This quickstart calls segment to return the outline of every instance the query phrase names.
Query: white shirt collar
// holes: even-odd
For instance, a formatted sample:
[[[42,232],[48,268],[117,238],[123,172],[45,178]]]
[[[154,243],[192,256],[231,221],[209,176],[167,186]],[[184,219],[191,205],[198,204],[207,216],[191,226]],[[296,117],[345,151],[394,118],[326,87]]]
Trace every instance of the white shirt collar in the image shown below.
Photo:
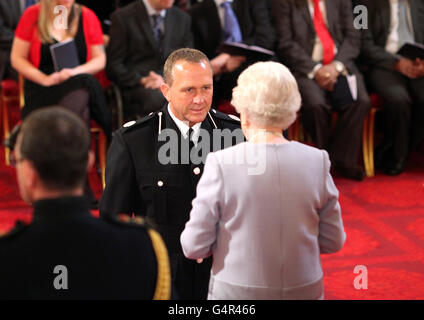
[[[163,17],[165,17],[166,13],[166,10],[164,9],[160,11],[155,10],[149,3],[148,0],[143,0],[144,3],[149,17],[155,15],[159,14],[160,15]]]
[[[187,139],[188,132],[190,128],[189,126],[189,122],[187,121],[183,121],[177,118],[173,113],[171,109],[169,103],[168,106],[168,112],[173,120],[175,122],[181,133],[184,138]],[[195,144],[197,144],[198,139],[200,132],[201,122],[199,122],[192,126],[193,132],[192,139]]]

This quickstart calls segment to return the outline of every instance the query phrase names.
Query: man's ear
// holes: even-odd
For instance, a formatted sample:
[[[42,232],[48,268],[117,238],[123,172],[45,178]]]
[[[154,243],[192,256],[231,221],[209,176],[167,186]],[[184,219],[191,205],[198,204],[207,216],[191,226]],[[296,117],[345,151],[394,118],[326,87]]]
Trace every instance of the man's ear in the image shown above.
[[[170,88],[168,84],[164,83],[163,83],[160,88],[161,91],[163,95],[168,102],[170,102]]]
[[[88,174],[91,170],[91,169],[93,166],[95,162],[95,155],[93,151],[91,150],[90,149],[88,156],[87,167],[86,169]]]
[[[29,161],[22,161],[21,166],[23,175],[26,179],[23,179],[26,189],[27,190],[32,190],[38,185],[42,182],[37,171],[34,167],[32,163]]]

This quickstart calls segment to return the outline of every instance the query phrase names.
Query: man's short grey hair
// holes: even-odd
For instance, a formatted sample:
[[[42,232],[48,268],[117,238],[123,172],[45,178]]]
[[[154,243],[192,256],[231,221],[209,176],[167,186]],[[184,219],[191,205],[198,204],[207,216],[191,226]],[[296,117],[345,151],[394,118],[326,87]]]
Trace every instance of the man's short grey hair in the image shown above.
[[[237,85],[233,90],[232,104],[239,113],[246,112],[250,120],[255,124],[261,126],[277,126],[286,129],[295,121],[297,112],[300,108],[301,104],[301,98],[296,80],[287,67],[278,62],[259,62],[252,65],[242,72],[237,81]]]
[[[202,52],[198,50],[190,48],[181,48],[172,52],[169,56],[165,62],[164,67],[164,77],[163,75],[164,82],[170,86],[172,86],[173,80],[173,69],[175,65],[178,61],[185,61],[193,63],[197,63],[206,62],[212,71],[212,67],[210,66],[210,62],[207,56]]]

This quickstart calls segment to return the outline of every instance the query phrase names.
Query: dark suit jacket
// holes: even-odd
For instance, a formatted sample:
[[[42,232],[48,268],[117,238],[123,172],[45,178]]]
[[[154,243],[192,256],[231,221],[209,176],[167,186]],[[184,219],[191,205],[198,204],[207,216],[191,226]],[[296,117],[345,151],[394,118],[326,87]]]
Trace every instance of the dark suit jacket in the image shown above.
[[[0,79],[3,79],[4,74],[6,67],[9,63],[10,59],[10,52],[14,36],[14,31],[16,28],[22,13],[21,5],[19,0],[0,0]]]
[[[161,123],[161,130],[171,129],[178,134],[178,141],[181,141],[181,133],[177,126],[168,113],[166,105],[161,111],[161,117],[156,113],[139,120],[130,127],[121,129],[115,132],[108,154],[106,173],[106,186],[100,202],[100,213],[102,217],[115,215],[122,213],[146,216],[153,220],[164,239],[170,253],[182,253],[179,237],[188,219],[197,184],[203,171],[203,164],[161,164],[158,158],[159,150],[167,142],[158,140],[159,122]],[[213,121],[207,116],[201,127],[209,132],[211,137],[215,125],[222,130],[227,128],[231,131],[240,127],[240,122],[235,120],[224,114],[217,111],[209,111]],[[218,141],[219,150],[224,147],[223,141]],[[174,153],[178,156],[180,152],[178,145]],[[200,168],[199,174],[195,174],[195,168]],[[210,147],[214,146],[212,141]]]
[[[110,38],[110,43],[108,47],[107,54],[108,61],[106,69],[108,77],[122,87],[133,87],[139,84],[141,77],[147,76],[150,71],[154,71],[159,74],[163,74],[163,65],[166,59],[172,51],[184,47],[192,47],[193,43],[190,28],[191,23],[190,18],[186,13],[175,7],[168,8],[165,19],[164,50],[163,55],[160,55],[156,45],[149,17],[143,1],[138,0],[113,13],[111,17]]]
[[[316,35],[307,0],[274,0],[273,7],[273,20],[276,28],[278,47],[277,52],[280,58],[292,71],[297,76],[301,75],[305,76],[311,71],[317,63],[311,59]],[[351,73],[356,73],[357,69],[354,62],[360,51],[360,34],[358,30],[354,29],[353,22],[353,14],[351,1],[345,0],[326,0],[326,8],[329,31],[338,49],[335,59],[342,62]]]
[[[362,45],[361,62],[368,65],[392,70],[394,65],[398,59],[395,55],[386,51],[385,48],[390,29],[391,10],[389,0],[363,0],[359,2],[368,8],[368,29],[362,30]],[[414,27],[415,42],[423,44],[424,42],[424,2],[421,0],[409,0],[413,29]]]
[[[239,23],[242,35],[242,42],[249,45],[254,45],[273,50],[275,35],[274,29],[271,25],[267,7],[265,0],[234,0],[232,6]],[[222,41],[222,30],[216,5],[215,0],[205,0],[196,4],[192,7],[188,11],[192,18],[192,30],[194,37],[195,47],[205,53],[210,59],[215,57],[217,54],[216,50]]]
[[[7,236],[0,238],[0,299],[152,299],[156,287],[157,267],[156,257],[146,227],[138,225],[103,221],[92,216],[89,210],[87,201],[82,197],[66,197],[55,199],[48,199],[35,202],[33,221],[29,226],[16,229]],[[65,266],[67,270],[68,289],[57,290],[54,286],[55,277],[64,277],[64,270],[54,272],[57,265]]]

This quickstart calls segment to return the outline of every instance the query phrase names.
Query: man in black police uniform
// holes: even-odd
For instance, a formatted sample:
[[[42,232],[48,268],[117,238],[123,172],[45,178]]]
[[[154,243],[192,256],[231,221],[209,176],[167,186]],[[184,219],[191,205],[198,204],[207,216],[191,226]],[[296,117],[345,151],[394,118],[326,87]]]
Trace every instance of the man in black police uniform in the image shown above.
[[[215,150],[230,146],[243,140],[239,120],[210,109],[213,95],[213,77],[208,58],[199,50],[183,48],[175,51],[168,57],[164,69],[164,83],[160,89],[169,103],[158,112],[130,124],[115,133],[108,155],[106,173],[106,187],[100,202],[100,216],[105,217],[122,213],[140,215],[152,218],[165,241],[170,257],[172,278],[176,297],[182,299],[206,299],[211,263],[211,258],[200,264],[185,258],[180,245],[180,235],[188,219],[197,184],[203,171],[203,162],[197,165],[192,156],[197,154],[195,148],[203,150],[202,159],[210,150],[201,147],[208,145]],[[218,134],[222,129],[224,134],[232,135],[232,139],[225,139]],[[166,156],[177,160],[167,164]],[[186,157],[191,149],[189,162]]]
[[[83,188],[87,169],[92,165],[94,157],[90,149],[90,135],[86,126],[77,116],[62,108],[50,108],[34,112],[24,121],[15,150],[15,161],[20,192],[23,199],[34,206],[32,225],[17,227],[8,234],[0,238],[0,299],[135,299],[170,298],[170,275],[166,249],[158,234],[143,225],[132,222],[125,223],[117,220],[108,222],[93,217],[89,210],[88,203],[83,196]],[[158,256],[157,262],[155,252]]]

